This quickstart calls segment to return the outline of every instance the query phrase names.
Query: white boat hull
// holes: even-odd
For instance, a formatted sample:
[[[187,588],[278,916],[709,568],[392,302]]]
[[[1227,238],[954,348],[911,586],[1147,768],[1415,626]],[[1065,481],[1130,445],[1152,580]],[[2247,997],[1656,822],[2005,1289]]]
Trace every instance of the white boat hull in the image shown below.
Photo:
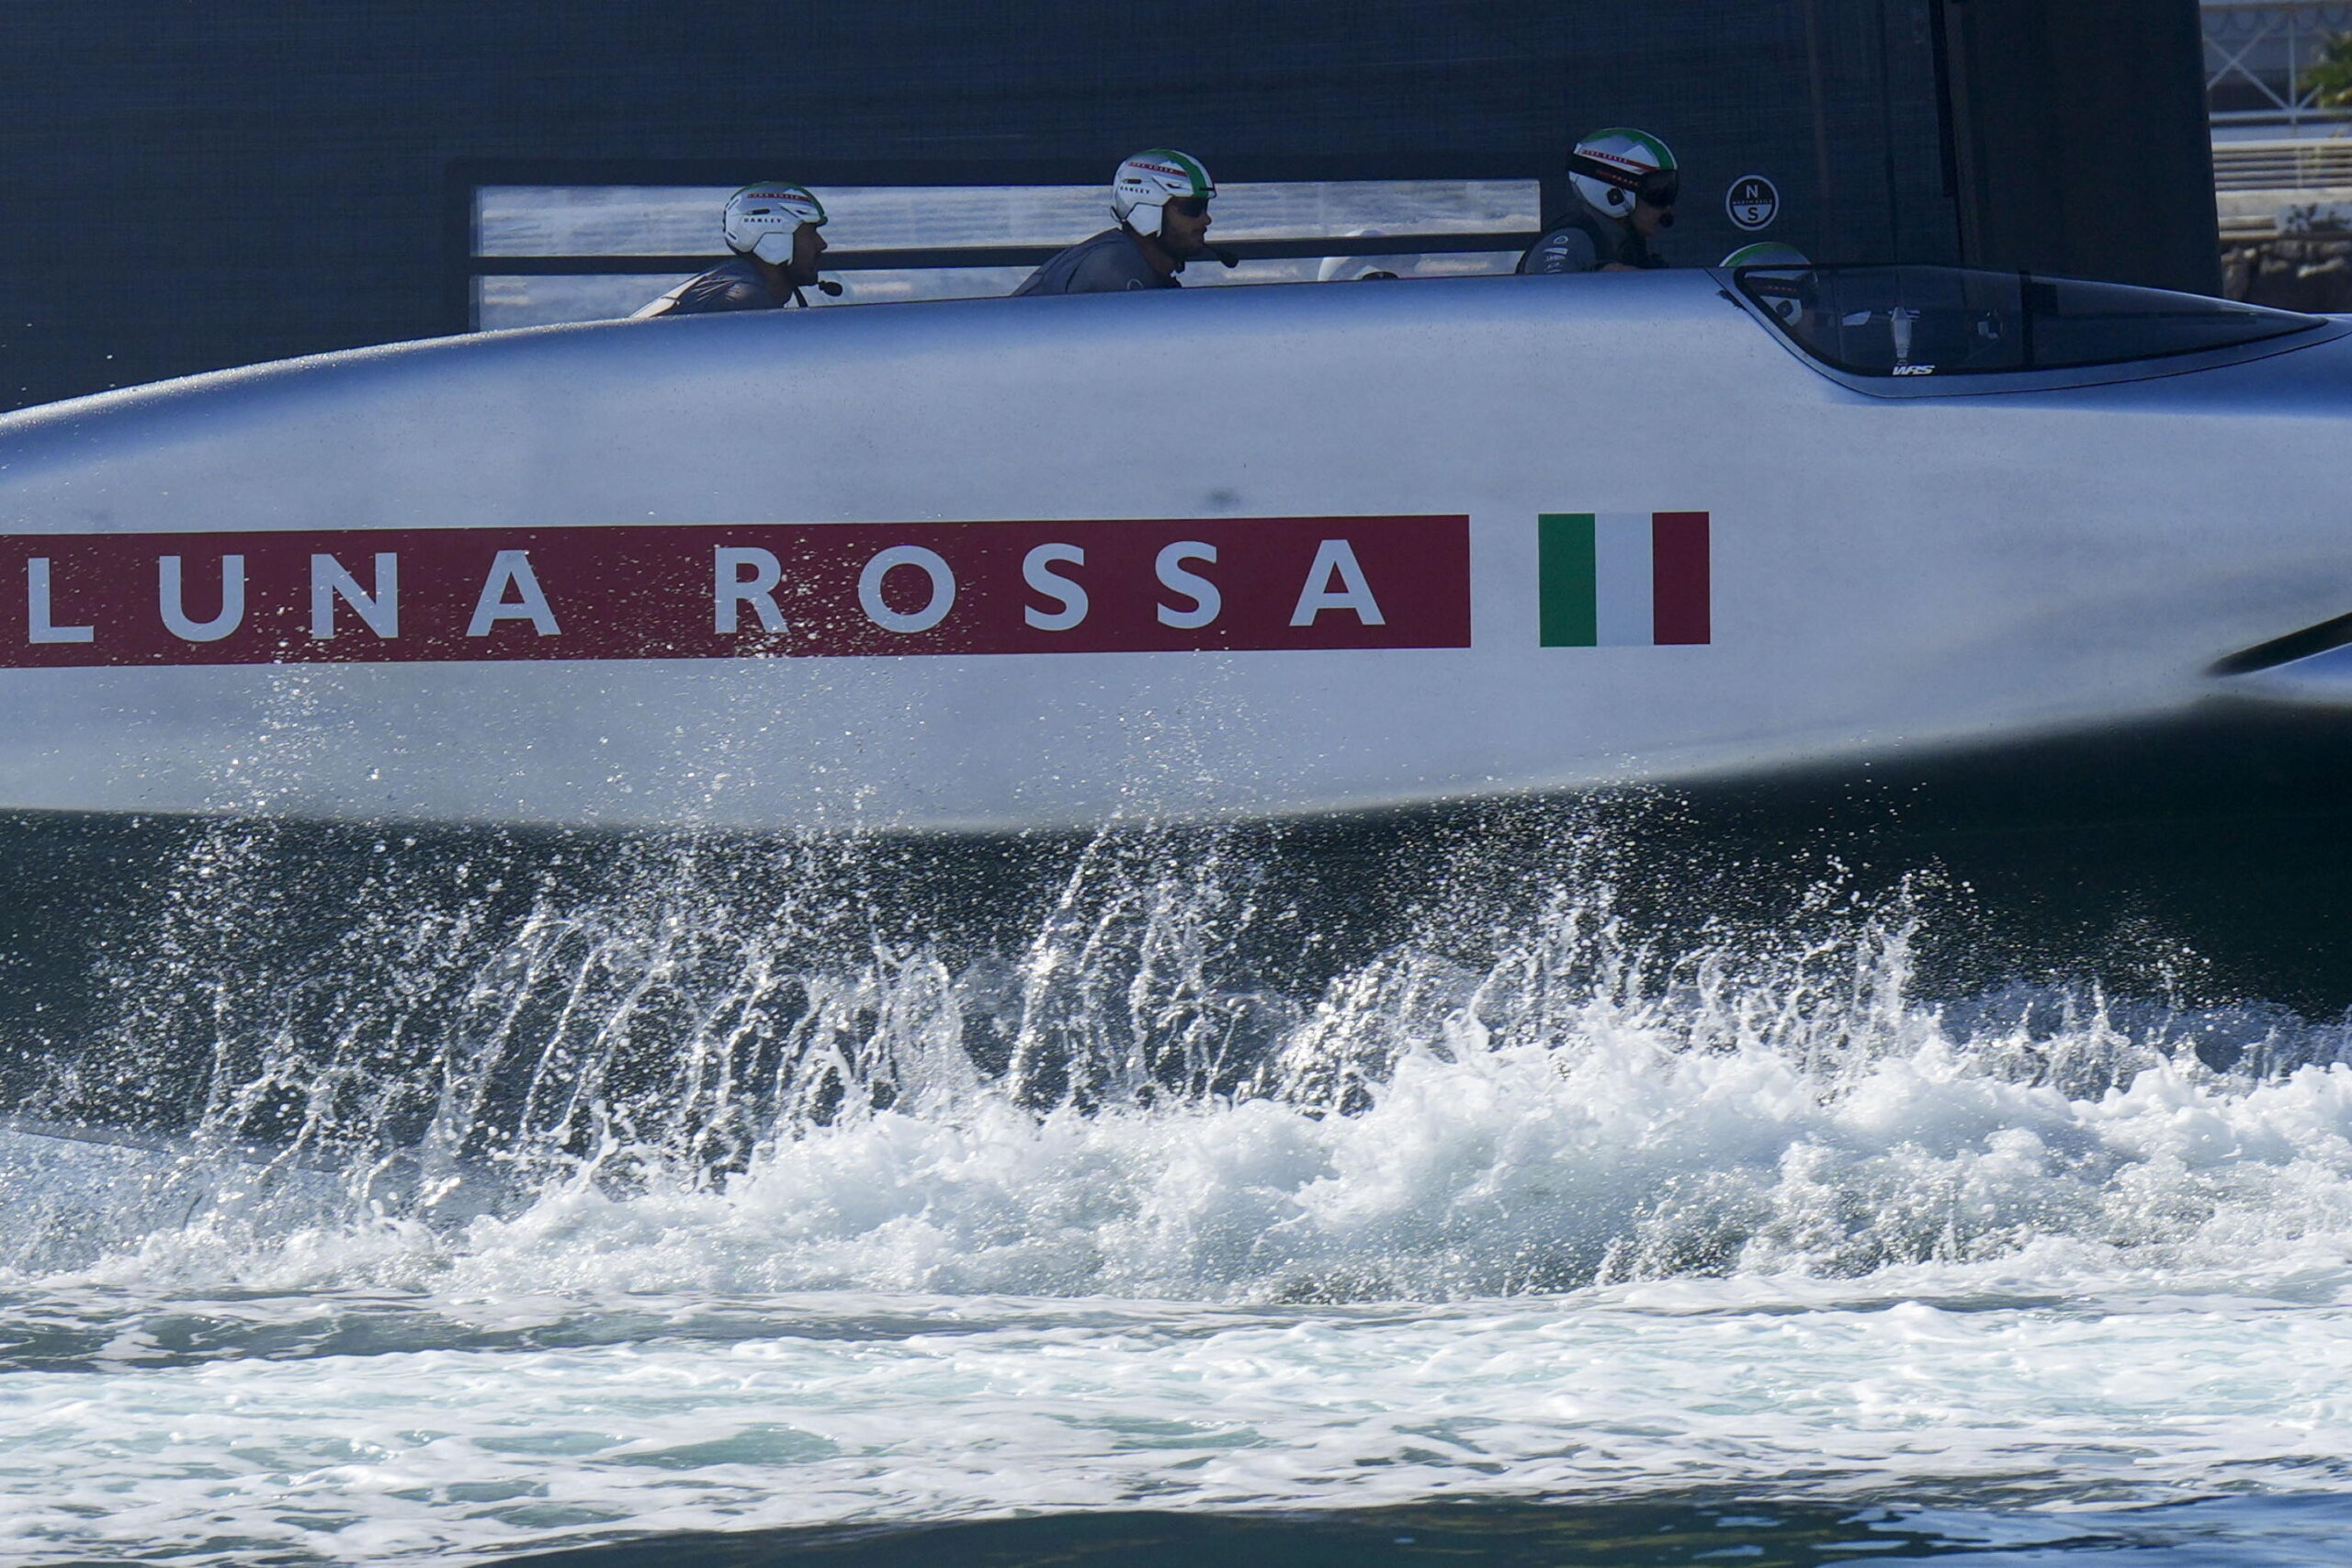
[[[1702,274],[958,303],[548,329],[339,355],[92,399],[0,420],[1,807],[619,826],[1021,828],[1129,817],[1287,813],[1781,770],[2175,714],[2214,694],[2216,659],[2352,609],[2341,460],[2352,402],[2352,344],[2337,341],[2163,380],[1970,398],[1872,398],[1816,373]],[[1142,565],[1054,568],[1089,590],[1092,651],[931,651],[941,637],[1010,648],[1070,604],[1003,575],[992,598],[957,566],[958,602],[921,632],[856,622],[854,579],[893,538],[946,558],[992,531],[1084,548],[1123,528],[1165,545],[1217,542],[1174,570],[1273,604],[1252,647],[1216,646],[1235,623],[1171,626],[1204,601]],[[1547,647],[1544,516],[1649,517],[1704,513],[1705,641]],[[759,604],[736,598],[737,638],[717,647],[718,549],[817,539],[779,564],[828,578],[838,633],[809,653],[758,636]],[[674,531],[686,593],[605,657],[627,572],[562,584],[590,530]],[[468,561],[403,580],[442,584],[439,623],[414,586],[396,650],[359,615],[378,550],[458,529]],[[1413,519],[1462,543],[1357,556],[1362,577],[1252,541],[1351,539],[1360,519]],[[314,638],[307,557],[326,552],[353,575],[328,640]],[[246,619],[209,643],[184,633],[219,626],[229,556],[246,560]],[[918,562],[894,578],[885,620],[937,606]],[[533,622],[528,587],[481,564],[512,550],[526,554],[553,635]],[[1278,611],[1323,595],[1303,640]],[[1307,647],[1338,631],[1408,646]],[[1591,635],[1630,635],[1622,595]],[[700,639],[694,657],[657,657],[663,637]],[[501,612],[469,645],[464,626],[486,603]],[[290,536],[268,577],[261,535]]]

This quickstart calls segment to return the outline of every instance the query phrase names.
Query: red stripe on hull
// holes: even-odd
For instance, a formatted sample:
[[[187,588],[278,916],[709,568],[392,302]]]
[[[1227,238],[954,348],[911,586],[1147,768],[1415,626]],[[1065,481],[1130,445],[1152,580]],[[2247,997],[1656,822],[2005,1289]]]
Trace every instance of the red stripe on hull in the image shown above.
[[[1711,643],[1710,514],[1704,512],[1655,513],[1652,525],[1654,643],[1657,645],[1702,645]]]
[[[155,665],[1461,648],[1472,641],[1467,517],[1416,516],[808,525],[766,524],[0,536],[0,668]],[[314,556],[328,556],[367,592],[378,592],[378,556],[396,556],[396,635],[378,636],[348,601],[332,603],[332,637],[315,637]],[[769,633],[753,600],[725,592],[726,548],[763,550],[777,575],[765,601],[789,629]],[[1061,629],[1043,629],[1029,612],[1062,613],[1074,602],[1035,589],[1025,577],[1031,550],[1058,546],[1050,572],[1085,592],[1085,613]],[[879,553],[914,546],[943,573],[883,562],[881,619],[865,608],[864,579]],[[525,614],[523,590],[495,564],[502,553],[523,564],[545,604],[540,620]],[[1358,580],[1319,558],[1324,541],[1345,541]],[[167,594],[158,575],[164,558],[178,558],[183,592]],[[917,627],[889,628],[887,615],[913,616],[930,603],[943,611]],[[172,599],[196,633],[170,628],[163,609]],[[234,570],[243,614],[232,614],[223,586]],[[733,602],[735,631],[720,631],[720,599]],[[1368,598],[1343,604],[1359,581]],[[1189,544],[1171,564],[1161,552]]]

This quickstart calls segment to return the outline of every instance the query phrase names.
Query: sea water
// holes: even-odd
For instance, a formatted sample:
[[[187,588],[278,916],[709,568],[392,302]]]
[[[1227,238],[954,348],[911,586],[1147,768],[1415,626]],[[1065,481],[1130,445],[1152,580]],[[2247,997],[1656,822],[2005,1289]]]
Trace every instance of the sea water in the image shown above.
[[[28,1563],[728,1562],[1805,1562],[1967,1556],[1986,1563],[2240,1564],[2352,1562],[2352,1032],[2265,1007],[2201,1008],[2048,974],[1931,987],[1917,958],[1951,906],[1913,889],[1803,888],[1776,923],[1634,922],[1598,862],[1496,898],[1442,897],[1315,973],[1268,973],[1248,934],[1284,913],[1232,842],[1127,832],[1076,847],[1034,886],[973,894],[935,929],[881,910],[904,862],[857,844],[612,852],[594,886],[390,838],[333,875],[254,834],[196,833],[130,930],[94,944],[73,1030],[18,1046],[0,1160],[0,1560]]]

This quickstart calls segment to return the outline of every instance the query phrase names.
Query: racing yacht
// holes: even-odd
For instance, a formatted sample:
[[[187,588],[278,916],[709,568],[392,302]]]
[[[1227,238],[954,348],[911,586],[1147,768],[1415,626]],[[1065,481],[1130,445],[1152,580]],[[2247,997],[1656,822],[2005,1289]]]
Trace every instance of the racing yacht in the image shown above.
[[[1770,266],[1628,275],[1408,280],[872,306],[551,327],[374,348],[115,392],[0,417],[0,828],[56,886],[17,878],[20,923],[79,929],[75,888],[171,882],[171,844],[119,851],[140,821],[269,821],[340,844],[297,861],[360,866],[396,821],[416,833],[1013,834],[1032,845],[1111,822],[1271,824],[1300,910],[1406,905],[1451,874],[1422,849],[1472,842],[1497,874],[1534,879],[1591,801],[1671,798],[1644,829],[1670,890],[1746,857],[1786,885],[1789,848],[1893,877],[1928,867],[2055,931],[2049,952],[2089,951],[2121,921],[2213,953],[2238,992],[2334,1009],[2352,1001],[2342,886],[2352,872],[2352,587],[2342,465],[2352,407],[2352,321],[2118,286],[1929,266]],[[953,854],[933,867],[947,905],[991,898]]]
[[[2004,747],[2179,716],[2222,698],[2322,708],[2352,693],[2342,459],[2352,428],[2352,322],[2118,286],[1928,266],[1458,279],[858,307],[551,327],[372,348],[107,393],[0,418],[0,807],[621,826],[1009,828],[1080,824],[1115,813],[1270,815],[1784,773],[1861,759]]]

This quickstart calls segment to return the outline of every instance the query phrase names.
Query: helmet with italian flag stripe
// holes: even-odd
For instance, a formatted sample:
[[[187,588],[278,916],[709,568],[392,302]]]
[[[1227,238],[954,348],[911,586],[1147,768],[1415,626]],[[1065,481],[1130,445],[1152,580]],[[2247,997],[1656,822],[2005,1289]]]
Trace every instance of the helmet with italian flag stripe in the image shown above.
[[[1194,197],[1205,200],[1216,196],[1215,184],[1200,162],[1182,152],[1164,148],[1141,152],[1121,162],[1112,186],[1112,209],[1118,220],[1139,235],[1157,236],[1161,231],[1163,208],[1170,199]]]
[[[1812,265],[1804,254],[1792,245],[1779,242],[1757,242],[1741,246],[1727,254],[1718,265],[1725,269],[1756,266],[1806,268]]]
[[[1676,162],[1669,149],[1657,138],[1634,129],[1618,127],[1595,131],[1576,144],[1568,159],[1572,183],[1587,203],[1603,214],[1621,219],[1630,215],[1638,197],[1649,199],[1654,207],[1672,207],[1679,186]]]
[[[1725,270],[1768,268],[1775,270],[1742,280],[1747,292],[1783,321],[1794,326],[1813,295],[1809,258],[1795,247],[1780,242],[1758,242],[1741,246],[1725,256],[1719,265]]]

